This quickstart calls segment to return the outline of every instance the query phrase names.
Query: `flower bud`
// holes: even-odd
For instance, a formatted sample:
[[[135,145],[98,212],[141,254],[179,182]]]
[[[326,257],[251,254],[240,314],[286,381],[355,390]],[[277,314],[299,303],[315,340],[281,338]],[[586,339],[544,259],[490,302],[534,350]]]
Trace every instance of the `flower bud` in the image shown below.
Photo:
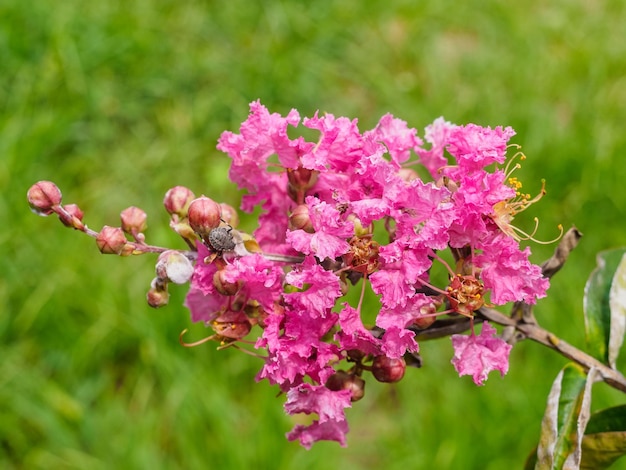
[[[61,191],[59,189],[54,183],[47,181],[39,181],[29,188],[27,194],[27,198],[32,211],[37,214],[43,216],[47,216],[54,212],[52,207],[57,206],[61,203],[62,197]]]
[[[398,175],[400,179],[406,182],[409,182],[418,179],[419,177],[418,173],[413,169],[411,168],[400,168],[398,171]]]
[[[167,250],[159,255],[156,265],[156,273],[158,278],[162,279],[166,279],[176,284],[182,284],[190,280],[194,270],[193,266],[189,259],[181,253],[175,250]]]
[[[309,189],[314,186],[318,179],[319,173],[317,170],[313,170],[300,167],[296,169],[288,169],[287,173],[289,184],[292,188],[298,191],[305,191]]]
[[[413,324],[413,325],[419,329],[425,329],[429,327],[436,321],[436,317],[434,316],[426,316],[424,317],[418,317],[414,319]]]
[[[235,208],[228,204],[224,203],[220,203],[222,218],[224,222],[234,228],[236,228],[239,224],[239,217],[237,212]]]
[[[175,186],[166,192],[163,203],[167,212],[171,215],[175,214],[182,218],[186,217],[189,206],[194,199],[196,197],[191,190],[183,186]]]
[[[122,229],[120,228],[108,226],[104,226],[96,238],[96,242],[99,249],[103,254],[108,254],[127,255],[128,254],[127,240]]]
[[[121,218],[121,226],[123,231],[129,234],[134,235],[141,233],[147,229],[147,214],[141,209],[134,206],[131,206],[121,212],[120,216]]]
[[[314,233],[314,227],[313,227],[308,206],[305,204],[299,204],[293,211],[289,219],[289,226],[292,230],[296,230],[301,229],[308,233]]]
[[[360,377],[342,370],[339,370],[326,381],[325,385],[328,389],[333,391],[346,390],[351,390],[351,401],[354,402],[363,398],[364,394],[365,381]]]
[[[380,382],[389,383],[398,382],[403,378],[406,368],[406,361],[402,358],[390,358],[386,356],[377,356],[374,360],[371,368],[373,376]]]
[[[82,221],[84,214],[80,208],[75,204],[69,204],[63,206],[63,211],[57,212],[59,219],[65,226],[79,230],[83,230],[85,226]]]
[[[221,206],[208,197],[203,196],[193,200],[189,206],[188,211],[188,216],[189,224],[194,231],[203,238],[208,237],[210,231],[218,227],[221,222]]]
[[[213,280],[213,284],[217,291],[223,295],[230,296],[235,295],[239,291],[242,284],[241,282],[230,282],[225,279],[226,271],[223,269],[219,269],[214,273]]]
[[[231,311],[227,311],[211,322],[211,326],[217,334],[225,338],[234,339],[242,339],[251,331],[251,325],[247,317],[243,312]]]
[[[83,220],[84,214],[80,207],[75,204],[68,204],[63,206],[66,212],[77,219],[81,221]]]
[[[156,277],[152,282],[151,289],[147,292],[146,297],[148,303],[151,307],[156,308],[162,307],[168,304],[169,298],[169,294],[167,290],[167,284],[161,281]]]

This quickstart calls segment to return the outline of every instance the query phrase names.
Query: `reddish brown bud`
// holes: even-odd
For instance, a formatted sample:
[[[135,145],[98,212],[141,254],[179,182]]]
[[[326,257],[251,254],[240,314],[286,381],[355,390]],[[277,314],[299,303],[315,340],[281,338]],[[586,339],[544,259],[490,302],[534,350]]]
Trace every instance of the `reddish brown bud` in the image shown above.
[[[247,317],[243,312],[227,311],[211,322],[211,326],[217,334],[225,338],[234,339],[242,339],[251,331],[251,325]]]
[[[317,181],[319,175],[318,171],[300,167],[296,169],[288,169],[287,173],[289,184],[294,189],[298,191],[305,191],[309,189],[314,186]]]
[[[68,204],[63,206],[66,212],[77,219],[81,221],[83,220],[84,214],[80,207],[75,204]]]
[[[52,207],[60,205],[62,198],[61,190],[53,183],[48,181],[40,181],[30,187],[27,193],[27,198],[32,211],[37,214],[43,216],[47,216],[54,212]]]
[[[218,269],[215,273],[213,277],[213,284],[217,291],[222,294],[228,296],[235,295],[239,291],[241,286],[241,282],[230,282],[225,279],[226,270],[222,269]]]
[[[189,206],[188,211],[188,216],[189,224],[194,231],[203,238],[208,237],[210,231],[218,227],[221,221],[221,206],[208,197],[203,196],[193,200]]]
[[[413,325],[419,329],[425,329],[432,325],[436,320],[436,316],[427,316],[425,317],[418,317],[413,321]]]
[[[351,397],[351,401],[354,402],[360,400],[364,395],[365,381],[360,377],[342,370],[339,370],[328,379],[325,385],[328,389],[333,391],[346,390],[350,390],[352,394]]]
[[[128,254],[127,240],[121,228],[106,226],[104,226],[96,238],[96,242],[99,249],[103,254],[112,254],[123,255]]]
[[[131,206],[121,212],[120,216],[121,220],[121,226],[123,231],[129,234],[134,235],[141,233],[147,229],[147,214],[141,209],[134,206]]]
[[[83,230],[85,226],[82,221],[84,215],[81,209],[75,204],[69,204],[62,207],[63,210],[57,212],[59,219],[65,226],[79,230]]]
[[[357,349],[352,349],[347,351],[347,356],[350,360],[354,362],[358,362],[362,361],[366,354],[362,351]]]
[[[289,225],[292,230],[296,230],[301,229],[308,233],[314,233],[314,229],[312,223],[308,206],[304,204],[299,204],[293,211],[289,219]]]
[[[379,382],[391,383],[400,381],[403,377],[406,369],[406,361],[402,358],[390,358],[386,356],[377,356],[374,360],[372,366],[372,373]]]
[[[167,290],[167,284],[163,282],[157,278],[152,281],[151,289],[147,292],[146,297],[148,303],[151,307],[156,308],[162,307],[168,304],[169,298],[169,294]]]
[[[228,204],[224,203],[220,203],[221,210],[222,216],[222,220],[227,224],[234,228],[238,226],[239,222],[239,217],[237,212],[235,208]]]
[[[167,212],[172,215],[175,214],[182,218],[186,217],[189,206],[194,199],[196,197],[191,190],[183,186],[177,186],[168,190],[165,195],[163,203]]]

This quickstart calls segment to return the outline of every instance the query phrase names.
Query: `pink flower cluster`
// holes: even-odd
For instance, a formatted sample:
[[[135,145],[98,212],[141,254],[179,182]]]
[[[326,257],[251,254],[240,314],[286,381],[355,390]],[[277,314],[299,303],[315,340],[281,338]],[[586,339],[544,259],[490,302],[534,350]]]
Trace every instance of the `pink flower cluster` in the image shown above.
[[[529,263],[529,248],[522,250],[510,225],[519,196],[504,165],[513,129],[453,125],[440,118],[425,130],[426,145],[404,121],[385,114],[374,129],[360,133],[356,120],[325,114],[302,119],[303,127],[319,132],[316,142],[290,137],[302,122],[296,109],[285,117],[271,113],[259,101],[250,104],[250,114],[237,133],[223,132],[217,147],[231,157],[230,179],[247,191],[241,206],[247,213],[260,206],[259,226],[252,235],[260,250],[242,250],[210,256],[212,249],[199,243],[199,254],[186,303],[194,320],[211,325],[224,341],[241,340],[256,324],[263,328],[254,346],[265,353],[265,362],[257,377],[278,385],[287,397],[285,412],[317,415],[311,425],[297,425],[287,436],[308,448],[317,440],[335,440],[344,446],[348,427],[344,412],[363,393],[362,373],[373,370],[369,363],[382,357],[395,368],[378,380],[395,381],[402,377],[405,354],[419,352],[414,332],[429,325],[441,314],[472,316],[484,303],[501,304],[516,300],[531,303],[544,296],[549,285],[538,266]],[[507,373],[510,346],[496,336],[496,329],[485,323],[481,335],[453,336],[454,364],[459,374],[470,374],[481,385],[491,370]],[[374,328],[363,326],[361,302],[355,307],[343,299],[347,291],[361,280],[360,289],[371,288],[380,300]],[[444,262],[437,252],[450,248],[457,266],[450,270],[450,284],[442,286],[431,285],[430,270],[434,261]]]

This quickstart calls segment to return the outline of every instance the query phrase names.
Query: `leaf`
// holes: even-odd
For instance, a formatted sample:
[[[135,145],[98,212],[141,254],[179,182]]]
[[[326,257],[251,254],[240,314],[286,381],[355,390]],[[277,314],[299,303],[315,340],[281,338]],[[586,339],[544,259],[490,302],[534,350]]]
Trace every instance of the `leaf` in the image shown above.
[[[615,369],[616,367],[615,363],[624,339],[624,335],[626,328],[626,254],[621,256],[621,260],[613,277],[609,295],[609,303],[611,315],[610,334],[609,340],[608,355],[609,365]]]
[[[584,293],[583,306],[585,322],[585,330],[589,354],[601,361],[608,364],[613,364],[617,353],[614,347],[621,348],[625,328],[617,326],[624,323],[623,302],[615,302],[622,305],[621,313],[616,313],[617,317],[612,319],[610,298],[613,280],[620,266],[620,273],[625,269],[623,259],[626,248],[605,251],[597,254],[597,267],[591,274],[586,284]],[[617,291],[614,295],[616,299],[624,299],[624,289],[616,287]],[[617,278],[623,280],[624,274],[619,274]],[[624,281],[617,281],[620,286],[624,285]],[[612,327],[617,329],[612,335]],[[612,325],[614,319],[616,326]]]
[[[581,469],[595,470],[599,470],[607,468],[626,453],[626,405],[622,405],[617,407],[606,409],[593,414],[590,418],[582,444],[582,454]]]
[[[548,397],[548,401],[541,427],[541,434],[537,454],[537,460],[535,468],[539,470],[566,469],[579,469],[581,458],[581,445],[585,428],[588,420],[591,400],[591,387],[595,379],[596,369],[592,368],[587,375],[578,364],[570,363],[563,368],[556,377]]]

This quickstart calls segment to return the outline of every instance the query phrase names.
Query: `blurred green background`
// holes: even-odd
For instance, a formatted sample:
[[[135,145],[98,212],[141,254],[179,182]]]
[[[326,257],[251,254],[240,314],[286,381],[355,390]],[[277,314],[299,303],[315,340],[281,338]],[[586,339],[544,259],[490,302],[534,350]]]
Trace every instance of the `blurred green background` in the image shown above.
[[[170,306],[156,311],[146,305],[144,295],[153,276],[154,257],[100,257],[92,239],[29,213],[24,194],[35,180],[52,179],[62,188],[65,203],[79,203],[91,228],[117,224],[120,210],[134,204],[149,212],[148,243],[184,248],[169,228],[161,202],[166,189],[179,184],[237,206],[241,195],[227,180],[228,159],[214,148],[221,131],[236,130],[248,114],[248,103],[259,98],[272,111],[284,113],[295,107],[306,117],[317,110],[359,118],[361,131],[370,128],[388,111],[420,130],[440,115],[457,124],[512,125],[528,159],[519,174],[528,192],[536,193],[545,177],[549,194],[516,222],[531,230],[535,214],[541,221],[538,238],[552,239],[558,223],[577,226],[586,236],[535,311],[541,323],[574,345],[583,346],[582,294],[597,251],[626,244],[626,165],[622,162],[626,153],[626,3],[621,0],[429,1],[155,1],[4,0],[0,5],[0,309],[0,467],[44,469],[174,468],[373,469],[486,469],[519,468],[536,442],[550,384],[566,360],[537,344],[521,342],[512,351],[510,372],[503,380],[494,372],[484,387],[476,387],[468,377],[458,378],[450,362],[452,351],[449,340],[421,344],[425,367],[410,371],[398,387],[383,386],[368,380],[366,397],[348,412],[351,427],[346,450],[333,443],[319,443],[309,452],[283,438],[294,422],[281,411],[284,400],[268,382],[254,383],[260,361],[232,350],[216,351],[213,344],[188,350],[179,346],[177,334],[191,323],[182,304],[186,288],[174,288]],[[594,388],[594,408],[623,403],[623,396],[601,383]],[[542,262],[555,247],[532,245],[534,262]],[[203,337],[205,327],[193,324],[188,339]]]

